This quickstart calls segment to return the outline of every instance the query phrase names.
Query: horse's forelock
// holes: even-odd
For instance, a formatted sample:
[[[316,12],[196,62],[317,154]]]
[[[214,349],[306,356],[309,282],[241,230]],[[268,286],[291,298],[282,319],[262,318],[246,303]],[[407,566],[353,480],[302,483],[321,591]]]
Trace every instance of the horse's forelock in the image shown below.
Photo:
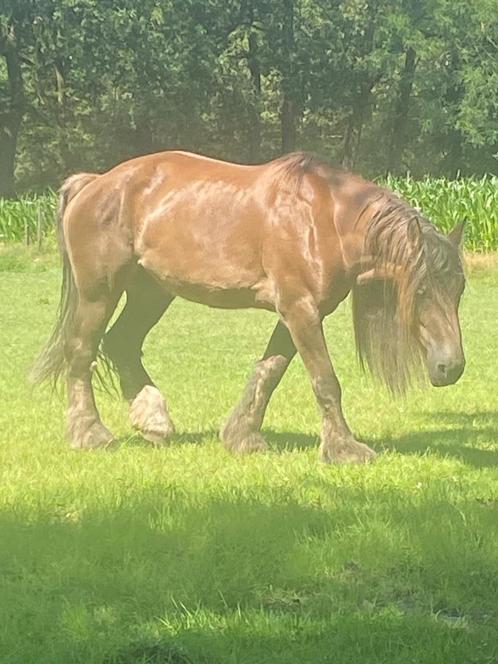
[[[387,195],[384,204],[369,221],[364,242],[364,254],[374,269],[394,265],[397,269],[396,283],[374,281],[353,288],[353,310],[357,350],[362,366],[367,367],[375,377],[380,378],[392,392],[402,393],[414,382],[419,382],[422,376],[422,351],[418,336],[417,311],[417,293],[421,287],[438,289],[442,278],[458,265],[458,254],[446,237],[439,233],[431,223],[407,204],[394,196]]]

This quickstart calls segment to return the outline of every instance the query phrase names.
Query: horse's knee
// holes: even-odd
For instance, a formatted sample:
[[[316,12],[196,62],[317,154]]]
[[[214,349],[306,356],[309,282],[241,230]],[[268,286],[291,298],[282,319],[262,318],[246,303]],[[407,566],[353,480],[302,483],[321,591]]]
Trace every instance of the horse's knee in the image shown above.
[[[67,341],[64,347],[64,353],[66,360],[69,375],[79,376],[89,371],[95,358],[95,354],[90,346],[84,342],[78,336]]]

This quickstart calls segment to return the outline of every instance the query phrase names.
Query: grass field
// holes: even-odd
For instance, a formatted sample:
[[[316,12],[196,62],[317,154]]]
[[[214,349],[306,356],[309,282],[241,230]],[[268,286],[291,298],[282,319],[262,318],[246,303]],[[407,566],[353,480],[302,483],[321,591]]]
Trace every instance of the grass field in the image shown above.
[[[327,336],[345,394],[345,409],[355,433],[381,453],[376,463],[362,467],[331,467],[317,463],[318,415],[301,361],[295,360],[270,406],[264,429],[272,450],[264,455],[236,459],[222,449],[215,431],[239,396],[252,365],[263,348],[275,319],[263,311],[219,312],[178,300],[149,337],[145,354],[147,365],[168,397],[178,434],[167,448],[153,449],[129,431],[125,404],[103,393],[98,396],[105,423],[120,437],[115,451],[73,452],[62,442],[63,400],[45,388],[32,392],[25,379],[26,369],[44,341],[54,318],[60,276],[51,253],[36,257],[14,248],[0,254],[0,346],[1,350],[0,475],[0,662],[11,664],[271,664],[396,664],[497,663],[498,657],[498,367],[497,352],[498,268],[491,265],[472,270],[461,313],[468,364],[462,380],[452,388],[419,390],[397,402],[362,375],[355,362],[348,302],[327,322]]]

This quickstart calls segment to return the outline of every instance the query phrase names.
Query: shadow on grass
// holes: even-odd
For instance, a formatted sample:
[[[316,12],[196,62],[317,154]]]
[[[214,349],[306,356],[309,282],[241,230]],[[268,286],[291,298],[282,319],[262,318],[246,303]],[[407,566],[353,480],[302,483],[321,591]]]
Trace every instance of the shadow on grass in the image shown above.
[[[278,432],[263,429],[262,433],[270,447],[270,451],[301,450],[316,447],[318,450],[319,440],[319,435],[303,434],[296,432]],[[219,434],[219,430],[211,429],[195,432],[183,432],[175,433],[164,445],[201,445],[214,441],[222,445]],[[138,432],[127,436],[118,437],[109,449],[117,449],[122,446],[141,447],[150,447],[151,443],[147,441]]]
[[[436,421],[442,428],[414,431],[399,437],[393,437],[380,443],[363,440],[381,453],[384,450],[394,450],[401,454],[423,455],[429,452],[444,457],[453,457],[475,467],[487,467],[498,466],[498,450],[483,449],[478,445],[483,441],[498,441],[498,411],[487,411],[467,413],[443,412],[430,412],[425,415],[429,421]],[[271,452],[281,452],[289,450],[297,450],[318,449],[320,440],[318,434],[314,434],[284,431],[263,430],[263,434],[270,447]],[[178,445],[200,445],[213,441],[219,441],[219,431],[211,429],[206,431],[178,433],[173,436],[167,444]],[[151,446],[138,434],[117,439],[116,445],[137,446]]]
[[[311,448],[318,448],[320,441],[318,434],[309,434],[294,432],[276,432],[272,430],[263,431],[264,436],[271,448],[279,451],[294,450],[303,450]]]
[[[484,616],[495,613],[495,571],[489,543],[497,532],[491,511],[476,501],[460,502],[458,511],[436,491],[416,501],[396,491],[365,492],[365,487],[312,485],[326,498],[334,493],[328,509],[298,501],[289,493],[220,490],[218,495],[191,493],[165,482],[135,490],[113,486],[100,497],[84,497],[81,509],[68,512],[63,497],[51,496],[26,508],[0,513],[0,568],[1,572],[0,633],[8,663],[87,662],[114,664],[242,664],[355,663],[362,660],[377,664],[413,662],[414,647],[422,663],[490,661],[491,644],[496,642]],[[471,630],[454,623],[454,616],[473,622]],[[470,537],[462,509],[479,538]],[[482,661],[469,657],[481,647]],[[396,632],[396,646],[390,637]]]
[[[197,432],[181,432],[176,433],[165,442],[158,446],[179,445],[202,445],[213,440],[219,440],[219,432],[214,430],[206,430]],[[140,433],[134,433],[128,436],[124,435],[116,438],[111,447],[117,449],[122,446],[139,447],[152,447],[152,443],[144,439]]]
[[[54,513],[0,515],[3,588],[0,617],[12,644],[2,652],[20,654],[5,661],[102,662],[117,664],[169,664],[241,662],[332,662],[327,652],[351,653],[340,662],[413,662],[413,649],[423,638],[430,648],[452,652],[451,660],[463,662],[483,638],[486,628],[477,620],[471,632],[438,623],[431,617],[436,597],[442,610],[457,600],[459,615],[470,615],[477,596],[483,607],[493,606],[495,596],[491,583],[494,573],[475,541],[466,537],[466,525],[452,506],[429,497],[416,506],[409,501],[396,506],[386,493],[366,497],[364,491],[344,486],[337,492],[334,507],[327,510],[299,503],[285,495],[261,497],[263,502],[243,495],[223,494],[217,499],[195,496],[159,484],[137,493],[129,493],[118,502],[69,515],[56,504]],[[434,533],[447,530],[459,552],[458,562],[433,553]],[[464,508],[474,526],[485,532],[488,511],[473,502]],[[407,650],[394,649],[388,636],[394,629]],[[464,572],[479,561],[479,576],[467,578]],[[406,560],[407,527],[412,557]],[[29,639],[21,638],[29,623]]]
[[[394,450],[402,454],[415,454],[420,455],[428,452],[445,457],[453,457],[475,467],[485,467],[498,466],[498,450],[482,449],[478,444],[498,441],[498,412],[488,411],[465,413],[459,413],[443,411],[426,413],[427,419],[447,427],[412,432],[403,436],[384,441],[383,448]]]
[[[439,424],[441,428],[410,432],[402,436],[384,440],[380,443],[367,440],[362,440],[380,453],[384,450],[394,450],[401,454],[423,455],[429,452],[444,457],[454,457],[473,467],[489,467],[498,466],[498,449],[494,450],[479,447],[480,443],[498,442],[498,411],[479,411],[468,413],[457,413],[452,411],[426,412],[427,421]],[[264,431],[265,438],[273,449],[280,451],[284,450],[318,448],[320,440],[318,435],[290,432]]]
[[[193,664],[186,654],[166,640],[163,641],[159,640],[143,639],[145,640],[133,642],[118,650],[118,652],[104,658],[103,664]]]
[[[423,455],[429,452],[440,456],[457,458],[467,464],[477,467],[487,467],[498,466],[498,450],[480,449],[479,444],[484,441],[498,442],[498,411],[485,411],[466,413],[458,413],[450,411],[425,413],[428,421],[448,426],[443,428],[414,431],[399,437],[395,437],[379,442],[366,439],[362,440],[380,453],[384,450],[394,450],[401,454]],[[264,431],[265,438],[273,449],[280,451],[296,449],[301,450],[312,448],[318,449],[320,440],[318,435],[287,432]]]

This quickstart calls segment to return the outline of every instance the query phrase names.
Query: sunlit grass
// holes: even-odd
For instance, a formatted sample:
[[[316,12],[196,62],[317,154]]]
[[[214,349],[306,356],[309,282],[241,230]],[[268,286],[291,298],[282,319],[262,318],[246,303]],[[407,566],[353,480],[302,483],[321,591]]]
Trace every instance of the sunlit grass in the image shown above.
[[[129,430],[125,405],[107,394],[97,394],[103,418],[119,439],[115,451],[71,452],[62,440],[63,400],[45,388],[32,392],[25,379],[26,370],[50,329],[57,304],[59,273],[48,254],[31,267],[20,249],[14,262],[0,263],[0,307],[1,389],[0,433],[0,661],[14,664],[170,662],[203,664],[322,663],[490,663],[498,661],[498,405],[497,353],[498,269],[489,265],[472,271],[462,306],[462,321],[468,364],[463,379],[452,388],[420,390],[397,402],[362,375],[355,362],[348,302],[327,321],[327,338],[344,389],[346,413],[356,434],[381,453],[374,464],[362,467],[331,467],[317,463],[318,415],[301,361],[295,360],[273,400],[264,426],[271,452],[241,459],[224,452],[217,438],[217,428],[239,396],[252,365],[264,347],[275,320],[269,313],[251,311],[221,312],[177,300],[149,337],[144,360],[167,397],[179,434],[163,449],[152,449]]]

